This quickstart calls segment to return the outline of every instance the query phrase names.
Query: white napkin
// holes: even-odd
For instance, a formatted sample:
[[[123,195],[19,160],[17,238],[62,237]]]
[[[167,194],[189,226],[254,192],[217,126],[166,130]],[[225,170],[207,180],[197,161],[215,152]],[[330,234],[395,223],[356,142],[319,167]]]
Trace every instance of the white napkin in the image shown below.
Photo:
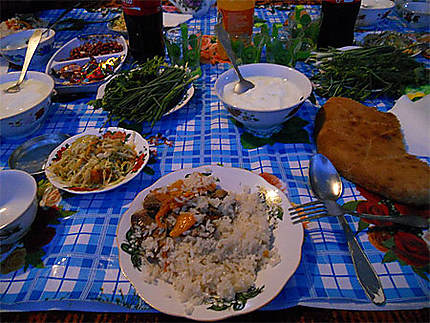
[[[425,157],[430,157],[430,94],[413,103],[406,95],[404,95],[399,98],[394,106],[390,111],[391,112],[396,115],[400,122],[407,148],[408,153],[419,156]]]
[[[163,26],[166,27],[175,27],[185,22],[193,17],[191,14],[185,14],[175,13],[163,12]]]

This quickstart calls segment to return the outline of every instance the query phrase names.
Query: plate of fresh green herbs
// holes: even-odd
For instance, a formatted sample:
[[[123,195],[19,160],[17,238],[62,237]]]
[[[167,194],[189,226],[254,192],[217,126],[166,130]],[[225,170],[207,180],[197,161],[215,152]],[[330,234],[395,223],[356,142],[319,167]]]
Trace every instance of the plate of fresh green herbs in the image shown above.
[[[193,96],[194,92],[193,81],[198,77],[185,67],[173,66],[167,65],[162,58],[156,57],[132,69],[122,71],[108,82],[99,87],[95,100],[90,101],[88,104],[97,109],[100,108],[108,112],[108,118],[106,122],[111,120],[120,122],[125,121],[136,123],[142,123],[147,122],[152,126],[163,117],[176,111],[185,106]]]
[[[317,94],[323,97],[328,97],[339,96],[351,98],[358,101],[362,101],[371,98],[381,96],[386,96],[395,100],[402,95],[406,87],[411,86],[420,86],[428,83],[429,72],[422,63],[418,62],[400,49],[389,46],[382,45],[368,48],[359,47],[348,50],[331,49],[326,52],[314,53],[307,62],[314,65],[315,69],[311,79],[315,86],[315,90]]]

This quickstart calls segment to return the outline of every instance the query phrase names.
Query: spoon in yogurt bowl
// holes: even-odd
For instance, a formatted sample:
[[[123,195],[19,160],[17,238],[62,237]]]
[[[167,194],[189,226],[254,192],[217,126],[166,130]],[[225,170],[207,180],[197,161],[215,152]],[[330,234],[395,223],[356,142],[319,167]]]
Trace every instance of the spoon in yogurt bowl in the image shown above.
[[[42,29],[36,29],[32,35],[29,40],[22,70],[20,75],[16,84],[4,90],[7,93],[15,93],[20,91],[20,86],[24,80],[25,77],[32,58],[41,39],[43,31]]]
[[[219,40],[232,64],[239,78],[239,82],[235,84],[233,89],[234,93],[238,94],[242,94],[256,86],[248,80],[244,79],[237,65],[235,55],[232,49],[230,37],[229,35],[222,25],[222,19],[215,26],[215,31]]]

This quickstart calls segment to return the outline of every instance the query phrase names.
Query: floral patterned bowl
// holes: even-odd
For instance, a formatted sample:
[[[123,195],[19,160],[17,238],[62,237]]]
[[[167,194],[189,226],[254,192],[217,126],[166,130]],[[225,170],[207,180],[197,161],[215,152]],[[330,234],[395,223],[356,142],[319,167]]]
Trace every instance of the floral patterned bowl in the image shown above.
[[[47,74],[35,71],[28,71],[24,80],[20,87],[21,91],[12,94],[2,91],[17,82],[20,72],[13,72],[0,75],[0,137],[18,139],[29,135],[35,132],[41,127],[49,112],[51,104],[51,98],[54,87],[54,80]]]
[[[422,2],[421,1],[417,2],[405,2],[402,6],[400,12],[402,16],[407,22],[410,28],[419,29],[423,28],[428,29],[430,25],[430,5],[428,1]]]
[[[0,54],[4,57],[11,63],[19,66],[23,65],[24,60],[27,49],[27,42],[36,29],[28,29],[1,38]],[[42,38],[31,61],[30,67],[41,67],[45,65],[50,56],[53,46],[55,31],[49,28],[49,31],[42,35]],[[45,31],[47,28],[40,28]]]
[[[14,244],[26,234],[30,228],[35,218],[37,210],[37,187],[35,179],[29,174],[21,170],[1,170],[0,175],[0,245],[2,248],[8,245]]]
[[[384,19],[391,13],[395,6],[394,2],[390,0],[362,0],[359,12],[356,23],[357,26],[368,26],[376,24]]]
[[[291,118],[299,109],[304,102],[308,99],[312,92],[312,85],[309,79],[302,73],[292,68],[281,65],[265,63],[258,63],[239,66],[241,72],[245,78],[255,76],[267,76],[285,79],[294,84],[294,91],[293,95],[296,100],[292,103],[286,106],[279,108],[273,108],[261,110],[249,109],[239,106],[234,106],[225,101],[224,90],[226,85],[232,82],[237,82],[238,78],[234,69],[230,69],[219,76],[215,83],[215,90],[218,97],[234,119],[242,124],[252,134],[259,137],[269,137],[273,134],[281,130],[284,122]]]

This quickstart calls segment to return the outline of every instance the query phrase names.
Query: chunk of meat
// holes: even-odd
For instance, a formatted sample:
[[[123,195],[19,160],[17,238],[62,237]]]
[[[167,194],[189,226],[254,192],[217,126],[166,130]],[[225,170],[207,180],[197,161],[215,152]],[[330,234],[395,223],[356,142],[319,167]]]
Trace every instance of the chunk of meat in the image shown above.
[[[159,210],[162,204],[162,202],[158,199],[156,195],[149,193],[145,198],[143,203],[143,207],[146,211],[146,214],[151,217],[154,218],[155,218],[155,216]]]
[[[147,215],[145,209],[141,209],[134,213],[131,217],[131,224],[132,226],[137,225],[143,228],[148,226],[155,221],[154,220],[154,219]]]
[[[222,189],[216,189],[211,196],[212,198],[216,198],[223,199],[227,196],[228,192]]]

